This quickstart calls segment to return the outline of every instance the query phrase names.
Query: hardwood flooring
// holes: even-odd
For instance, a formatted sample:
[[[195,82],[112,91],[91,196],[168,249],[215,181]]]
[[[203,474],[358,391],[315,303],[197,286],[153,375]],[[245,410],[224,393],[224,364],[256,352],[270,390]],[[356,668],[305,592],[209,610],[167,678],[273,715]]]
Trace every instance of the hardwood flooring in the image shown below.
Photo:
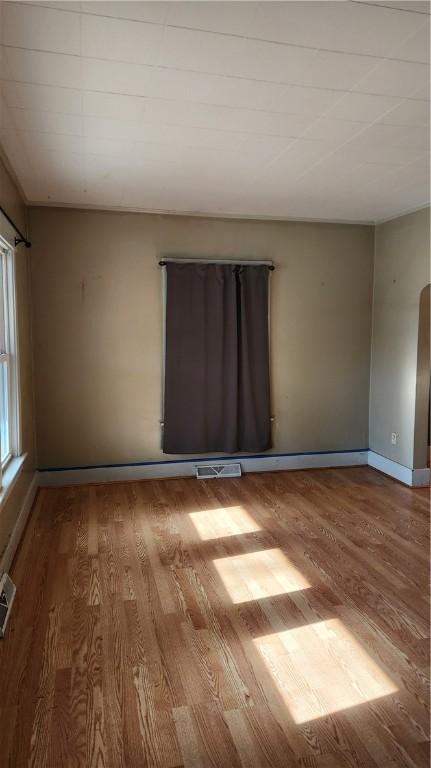
[[[12,571],[19,590],[5,639],[0,642],[0,767],[171,768],[350,768],[421,768],[429,765],[428,721],[429,608],[428,591],[428,490],[410,490],[367,468],[246,475],[240,479],[202,481],[184,479],[40,490]]]

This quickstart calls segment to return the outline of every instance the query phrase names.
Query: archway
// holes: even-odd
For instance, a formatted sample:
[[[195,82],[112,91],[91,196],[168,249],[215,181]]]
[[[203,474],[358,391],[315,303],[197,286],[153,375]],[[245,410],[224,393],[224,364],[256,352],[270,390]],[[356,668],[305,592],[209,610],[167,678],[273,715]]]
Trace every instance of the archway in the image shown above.
[[[427,468],[428,458],[430,411],[430,294],[431,285],[428,284],[421,292],[420,296],[419,307],[418,339],[417,348],[416,392],[414,438],[414,468]]]

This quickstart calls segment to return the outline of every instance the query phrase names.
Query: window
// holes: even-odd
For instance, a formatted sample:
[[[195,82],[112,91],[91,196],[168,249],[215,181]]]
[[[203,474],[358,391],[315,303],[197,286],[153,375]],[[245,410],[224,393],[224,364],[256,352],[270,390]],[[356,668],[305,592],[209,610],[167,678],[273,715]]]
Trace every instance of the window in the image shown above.
[[[14,253],[5,241],[0,238],[0,459],[1,469],[5,468],[12,456],[19,454],[18,391],[18,372],[16,342],[15,293],[14,276]]]

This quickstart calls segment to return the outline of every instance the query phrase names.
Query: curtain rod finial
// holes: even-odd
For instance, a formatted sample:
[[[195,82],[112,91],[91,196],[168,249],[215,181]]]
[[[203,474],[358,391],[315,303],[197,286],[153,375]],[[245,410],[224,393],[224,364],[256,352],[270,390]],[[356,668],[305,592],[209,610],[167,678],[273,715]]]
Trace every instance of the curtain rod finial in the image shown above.
[[[16,247],[20,245],[20,244],[24,244],[26,248],[30,248],[32,245],[30,241],[26,239],[22,238],[15,237],[15,243],[14,241],[15,247]]]

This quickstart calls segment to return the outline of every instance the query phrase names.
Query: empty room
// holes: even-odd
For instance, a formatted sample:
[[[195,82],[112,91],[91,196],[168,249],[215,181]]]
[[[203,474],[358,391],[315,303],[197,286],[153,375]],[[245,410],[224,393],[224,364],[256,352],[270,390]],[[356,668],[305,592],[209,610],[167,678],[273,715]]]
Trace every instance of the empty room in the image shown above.
[[[423,0],[162,1],[0,2],[0,768],[430,768],[429,737],[430,281],[430,3]]]

